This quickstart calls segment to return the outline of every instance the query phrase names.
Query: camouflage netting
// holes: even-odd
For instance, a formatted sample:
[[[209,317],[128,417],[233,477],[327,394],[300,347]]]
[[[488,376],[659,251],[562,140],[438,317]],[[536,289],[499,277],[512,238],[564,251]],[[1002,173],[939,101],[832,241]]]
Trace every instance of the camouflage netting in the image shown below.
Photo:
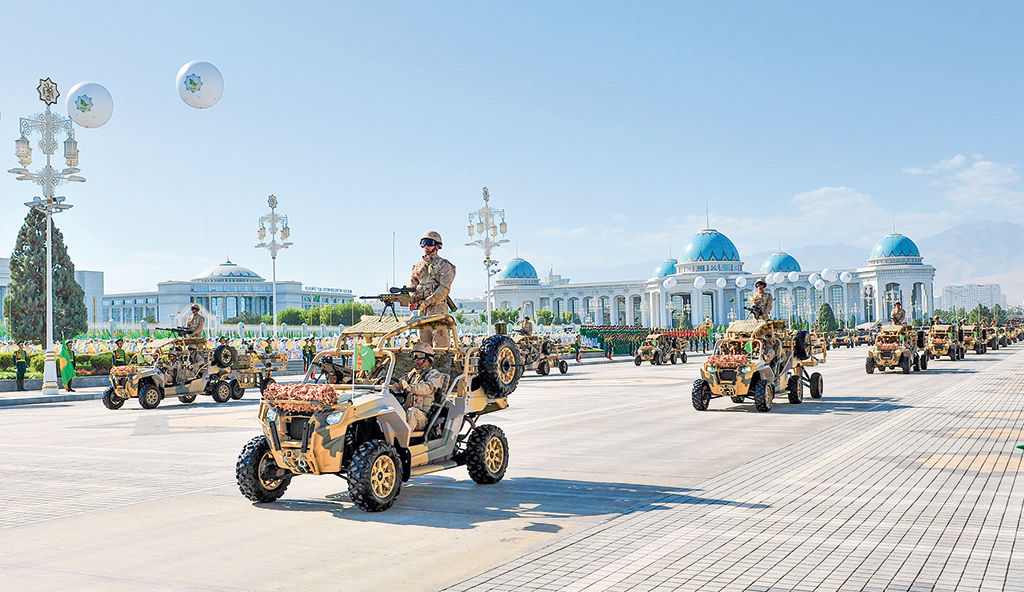
[[[264,392],[263,396],[272,406],[283,411],[295,411],[310,412],[322,409],[323,405],[332,406],[338,403],[338,394],[332,386],[327,384],[295,384],[283,385],[274,383],[268,386]]]
[[[741,354],[715,354],[710,356],[707,361],[709,365],[717,367],[734,367],[745,366],[749,360],[747,355]]]
[[[128,365],[126,366],[116,366],[111,368],[110,373],[111,376],[126,376],[137,373],[137,367],[132,365]]]

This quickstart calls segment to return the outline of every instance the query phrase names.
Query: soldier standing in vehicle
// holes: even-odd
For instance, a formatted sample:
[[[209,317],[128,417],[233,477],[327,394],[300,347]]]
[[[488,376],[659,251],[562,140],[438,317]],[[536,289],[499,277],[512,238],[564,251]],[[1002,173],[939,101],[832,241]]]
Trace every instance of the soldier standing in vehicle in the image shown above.
[[[891,314],[891,318],[892,324],[897,325],[901,325],[905,324],[905,310],[903,310],[900,301],[896,301],[894,304],[894,307]]]
[[[750,308],[756,320],[769,320],[773,305],[773,296],[766,290],[767,284],[763,279],[758,279],[755,284],[757,291],[751,298],[750,303]]]
[[[124,340],[120,338],[116,342],[116,349],[113,350],[111,360],[112,366],[124,366],[128,365],[129,360],[127,352],[122,347]]]
[[[443,386],[443,377],[440,372],[431,367],[434,357],[432,347],[427,343],[420,341],[413,346],[412,355],[414,367],[398,381],[397,388],[407,394],[405,406],[407,411],[407,420],[412,430],[417,431],[425,429],[428,422],[427,413],[434,401],[434,394]]]
[[[189,332],[186,337],[201,337],[205,323],[205,318],[200,313],[200,305],[194,302],[191,307],[191,316],[187,319],[185,327]]]
[[[437,254],[442,247],[441,236],[435,231],[427,231],[419,241],[424,253],[423,260],[413,266],[409,286],[417,288],[417,297],[410,305],[410,310],[418,310],[421,317],[447,313],[447,299],[456,274],[455,266]],[[450,344],[449,329],[447,327],[440,329],[420,328],[420,342],[430,345],[435,348],[447,348]]]
[[[23,342],[18,342],[18,348],[15,352],[14,359],[16,367],[17,385],[19,391],[26,391],[24,383],[29,361],[28,353],[25,351]]]
[[[533,325],[529,316],[525,316],[520,331],[521,335],[526,336],[532,335],[533,331]]]

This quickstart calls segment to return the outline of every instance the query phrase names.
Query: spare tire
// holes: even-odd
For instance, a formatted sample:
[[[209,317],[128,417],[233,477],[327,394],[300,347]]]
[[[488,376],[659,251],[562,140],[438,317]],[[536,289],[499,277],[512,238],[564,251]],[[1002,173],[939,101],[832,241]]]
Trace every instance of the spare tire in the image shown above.
[[[794,353],[799,360],[806,360],[810,357],[807,351],[807,331],[799,331],[796,336],[795,340]]]
[[[925,331],[921,330],[917,332],[917,349],[924,349],[927,345]]]
[[[541,348],[541,353],[544,355],[551,355],[553,352],[553,343],[549,340],[545,339],[542,343]]]
[[[227,345],[219,345],[214,352],[214,364],[222,368],[229,368],[236,362],[237,354],[235,349]]]
[[[488,397],[495,398],[506,397],[514,391],[523,372],[522,357],[514,342],[508,336],[500,335],[493,335],[485,339],[479,350],[479,362],[478,371],[481,386]]]

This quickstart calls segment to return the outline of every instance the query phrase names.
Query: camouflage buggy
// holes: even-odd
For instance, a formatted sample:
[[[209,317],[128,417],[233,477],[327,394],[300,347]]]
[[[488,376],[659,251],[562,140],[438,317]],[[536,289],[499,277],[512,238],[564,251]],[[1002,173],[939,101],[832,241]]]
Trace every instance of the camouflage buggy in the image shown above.
[[[830,344],[832,348],[836,348],[844,346],[848,348],[854,347],[854,341],[850,331],[844,330],[838,330],[832,338]]]
[[[636,366],[640,366],[643,361],[649,361],[653,365],[659,365],[667,363],[676,364],[677,360],[686,363],[685,341],[675,336],[651,331],[638,349],[634,361]]]
[[[541,376],[547,376],[553,369],[557,368],[561,374],[566,374],[569,368],[568,362],[561,357],[570,352],[570,345],[558,343],[541,335],[532,334],[530,335],[517,335],[514,340],[522,356],[524,366],[534,370]]]
[[[167,396],[175,396],[184,404],[192,404],[199,395],[209,395],[218,403],[242,398],[246,388],[256,387],[262,390],[273,381],[272,372],[283,368],[287,358],[284,354],[244,355],[240,356],[234,347],[223,344],[213,349],[203,337],[179,337],[151,342],[134,355],[129,365],[112,367],[109,376],[111,385],[103,394],[103,403],[109,409],[119,409],[127,399],[136,398],[144,409],[155,409]]]
[[[909,374],[911,370],[918,371],[927,369],[929,354],[926,345],[926,339],[924,330],[919,331],[908,325],[883,325],[874,345],[869,351],[865,363],[865,369],[868,374],[873,374],[875,369],[883,370],[901,368],[904,374]]]
[[[951,361],[962,360],[966,352],[960,342],[960,331],[956,325],[942,324],[935,324],[930,327],[927,332],[927,343],[926,347],[929,358],[936,359],[947,355]]]
[[[866,345],[872,345],[874,338],[871,333],[871,332],[865,329],[858,329],[855,334],[853,338],[854,344],[855,346]]]
[[[514,391],[523,371],[520,354],[514,342],[504,334],[487,337],[480,347],[467,346],[458,338],[455,320],[446,314],[423,317],[369,317],[344,330],[335,349],[318,353],[301,384],[267,388],[257,414],[264,433],[244,445],[236,465],[236,479],[243,496],[255,502],[273,502],[283,495],[293,476],[335,474],[346,478],[352,503],[368,512],[384,511],[395,503],[403,482],[417,476],[465,465],[476,483],[493,484],[502,480],[508,465],[508,442],[500,427],[480,423],[481,416],[507,408],[509,395]],[[407,422],[403,396],[393,384],[412,365],[411,348],[392,347],[395,337],[423,327],[451,331],[452,346],[435,350],[434,368],[443,374],[443,385],[435,394],[425,430],[413,431]],[[342,349],[346,337],[372,348],[375,360],[356,370],[340,360],[353,356],[352,349]]]
[[[692,406],[699,411],[706,411],[712,398],[730,397],[733,402],[740,404],[751,398],[758,412],[771,411],[775,395],[786,392],[790,403],[798,404],[803,401],[803,386],[809,387],[811,397],[817,399],[823,395],[823,380],[820,373],[808,374],[806,368],[825,362],[824,347],[811,343],[806,332],[788,330],[785,321],[748,319],[731,322],[724,337],[716,343],[714,352],[701,367],[701,378],[692,384]]]
[[[965,350],[972,350],[978,355],[986,353],[988,348],[987,339],[987,331],[985,326],[972,324],[963,326],[963,338],[962,342]]]

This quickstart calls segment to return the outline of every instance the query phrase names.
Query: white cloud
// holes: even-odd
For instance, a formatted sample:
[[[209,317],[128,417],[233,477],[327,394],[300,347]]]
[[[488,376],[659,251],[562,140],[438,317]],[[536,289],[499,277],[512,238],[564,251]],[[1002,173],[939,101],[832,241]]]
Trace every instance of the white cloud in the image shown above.
[[[578,238],[584,235],[589,231],[585,228],[576,228],[571,230],[555,229],[547,229],[535,232],[535,236],[552,237],[563,236],[567,238]]]
[[[927,169],[913,167],[905,168],[901,171],[906,174],[917,175],[922,175],[933,174],[940,171],[951,170],[960,168],[967,162],[967,158],[963,154],[959,154],[949,159],[945,159]],[[973,155],[976,160],[981,157],[978,155]]]

